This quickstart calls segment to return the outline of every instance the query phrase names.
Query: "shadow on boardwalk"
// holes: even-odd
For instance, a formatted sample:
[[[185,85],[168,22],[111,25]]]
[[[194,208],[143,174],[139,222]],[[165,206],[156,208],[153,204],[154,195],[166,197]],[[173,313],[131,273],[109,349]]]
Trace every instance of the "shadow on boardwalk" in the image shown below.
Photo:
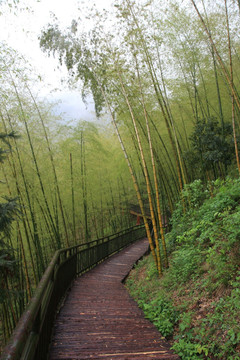
[[[170,349],[168,344],[161,336],[155,327],[146,319],[134,300],[129,295],[122,282],[131,269],[133,264],[148,250],[148,239],[142,239],[102,263],[76,280],[55,322],[54,333],[50,355],[51,360],[63,359],[68,360],[92,359],[125,360],[136,359],[140,360],[151,359],[179,359]]]

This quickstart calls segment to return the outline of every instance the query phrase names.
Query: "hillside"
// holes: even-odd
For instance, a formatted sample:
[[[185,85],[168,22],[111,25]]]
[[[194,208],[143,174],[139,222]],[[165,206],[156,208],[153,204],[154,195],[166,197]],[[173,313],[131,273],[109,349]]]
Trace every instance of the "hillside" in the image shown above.
[[[163,277],[159,279],[151,255],[143,259],[132,272],[127,281],[127,286],[132,296],[136,299],[148,318],[155,324],[163,336],[167,337],[172,342],[173,348],[183,359],[221,359],[236,360],[240,358],[240,269],[239,265],[240,245],[239,240],[240,232],[239,228],[240,212],[240,181],[228,178],[226,182],[218,180],[212,184],[211,189],[204,189],[201,182],[197,180],[184,188],[184,202],[189,204],[189,210],[184,212],[182,202],[179,203],[172,217],[172,230],[167,235],[168,250],[171,254],[169,270],[165,270]]]
[[[239,236],[239,182],[226,177],[238,178],[240,174],[240,80],[239,1],[209,1],[107,0],[90,1],[70,0],[67,7],[71,14],[62,7],[66,3],[53,0],[32,1],[4,0],[0,2],[0,18],[13,38],[20,34],[26,50],[32,36],[31,51],[24,52],[7,40],[0,39],[0,184],[1,188],[0,213],[0,353],[8,341],[24,311],[33,297],[45,271],[56,251],[92,242],[126,230],[140,222],[144,224],[153,259],[144,260],[139,271],[142,279],[137,287],[133,284],[132,289],[150,318],[154,320],[163,335],[174,338],[174,349],[185,358],[217,356],[221,358],[237,359],[239,336],[238,326]],[[61,90],[62,94],[71,93],[68,105],[70,112],[57,115],[55,99]],[[74,118],[70,118],[76,93],[81,103],[94,105],[95,113],[91,115],[92,105],[88,110],[89,116],[80,110]],[[37,63],[54,64],[49,78],[49,69],[35,68],[32,55],[37,56]],[[172,218],[172,230],[165,239],[164,228]],[[169,262],[168,253],[171,257],[170,271],[166,271]],[[131,215],[132,206],[139,211]],[[160,303],[164,311],[159,316]],[[38,30],[31,27],[38,24]]]

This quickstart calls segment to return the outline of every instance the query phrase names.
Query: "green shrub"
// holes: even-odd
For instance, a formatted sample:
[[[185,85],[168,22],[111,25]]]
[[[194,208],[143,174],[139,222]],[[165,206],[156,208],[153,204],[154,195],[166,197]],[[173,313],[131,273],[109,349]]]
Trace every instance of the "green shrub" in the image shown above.
[[[201,270],[201,264],[203,260],[201,252],[198,248],[186,247],[182,246],[179,250],[175,251],[171,260],[171,269],[168,274],[173,287],[178,285],[183,284],[191,278],[193,279]]]
[[[204,355],[208,356],[208,350],[205,346],[199,345],[201,344],[191,342],[184,339],[180,339],[176,342],[175,342],[172,348],[181,358],[183,360],[194,360],[205,359]]]
[[[179,313],[173,305],[171,301],[163,295],[159,294],[157,298],[148,303],[143,303],[142,307],[146,317],[157,327],[160,332],[164,337],[170,337],[173,333],[174,327],[178,320]]]
[[[208,192],[203,192],[201,182],[195,182],[186,187],[183,194],[185,201],[191,204],[184,214],[181,200],[174,212],[172,219],[172,230],[166,237],[168,249],[171,253],[170,266],[164,274],[163,278],[158,281],[153,259],[146,263],[145,280],[141,280],[141,286],[136,290],[139,303],[144,310],[146,317],[155,324],[163,336],[172,336],[175,341],[173,348],[183,360],[211,359],[240,360],[239,350],[240,336],[240,273],[239,269],[240,249],[240,179],[232,180],[228,178],[226,181],[216,181],[211,185],[214,196],[210,198]]]

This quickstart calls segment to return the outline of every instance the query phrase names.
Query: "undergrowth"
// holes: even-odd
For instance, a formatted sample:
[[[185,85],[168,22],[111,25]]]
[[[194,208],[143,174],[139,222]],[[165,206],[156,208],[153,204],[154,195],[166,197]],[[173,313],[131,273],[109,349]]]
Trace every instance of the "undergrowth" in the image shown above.
[[[159,280],[152,256],[143,259],[128,278],[127,285],[130,292],[144,312],[146,317],[156,325],[162,335],[168,338],[172,343],[172,347],[181,358],[186,360],[205,359],[240,360],[240,240],[240,180],[228,179],[224,182],[217,180],[211,187],[211,191],[204,189],[201,182],[197,181],[185,187],[183,194],[185,204],[189,203],[189,209],[184,211],[182,201],[178,204],[172,218],[172,230],[166,236],[170,258],[170,268],[164,272],[164,276]]]

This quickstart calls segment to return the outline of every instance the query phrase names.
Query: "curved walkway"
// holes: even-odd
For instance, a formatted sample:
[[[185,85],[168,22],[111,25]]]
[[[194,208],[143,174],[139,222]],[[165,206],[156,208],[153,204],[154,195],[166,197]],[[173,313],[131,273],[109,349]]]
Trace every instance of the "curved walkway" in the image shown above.
[[[139,360],[154,359],[179,359],[169,348],[168,344],[161,336],[155,327],[146,319],[134,300],[129,295],[122,282],[131,269],[133,264],[148,250],[148,239],[143,239],[128,247],[105,261],[87,273],[75,280],[74,284],[55,322],[54,333],[50,355],[50,360],[72,360],[89,359],[126,360],[135,359]]]

